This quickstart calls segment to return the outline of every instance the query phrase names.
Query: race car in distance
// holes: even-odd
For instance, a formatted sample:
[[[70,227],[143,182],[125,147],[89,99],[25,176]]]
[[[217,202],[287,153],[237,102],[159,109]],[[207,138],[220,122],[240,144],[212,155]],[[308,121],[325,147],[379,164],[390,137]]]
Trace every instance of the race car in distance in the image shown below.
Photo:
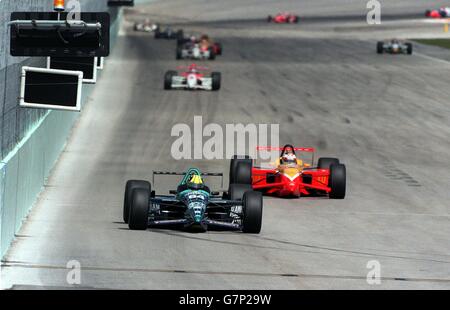
[[[209,74],[205,74],[204,72],[207,68],[197,66],[195,63],[187,67],[179,67],[177,68],[186,70],[180,73],[176,71],[167,71],[164,78],[164,89],[168,90],[173,89],[179,89],[202,90],[209,90],[216,91],[220,89],[221,85],[221,73],[217,72],[212,72]]]
[[[206,35],[202,35],[198,38],[195,36],[191,36],[187,38],[178,39],[177,44],[177,50],[176,55],[177,59],[183,59],[187,58],[194,59],[209,59],[213,60],[218,55],[222,55],[222,46],[220,43],[214,42]]]
[[[222,55],[222,52],[223,48],[221,43],[213,41],[208,35],[204,34],[200,36],[192,35],[184,38],[178,39],[178,46],[182,46],[187,43],[193,43],[193,44],[197,43],[204,46],[212,47],[216,56],[218,55]]]
[[[143,32],[147,32],[149,33],[155,31],[158,27],[158,25],[156,24],[150,23],[150,21],[151,20],[147,19],[143,22],[136,22],[134,25],[134,31]]]
[[[278,15],[273,16],[269,15],[267,18],[267,22],[280,23],[298,23],[299,19],[300,18],[296,15],[291,13],[285,12],[281,13],[276,14]]]
[[[312,148],[296,148],[291,145],[287,145],[283,147],[258,147],[258,151],[282,151],[275,163],[272,163],[273,167],[266,168],[256,167],[252,167],[252,160],[248,158],[236,160],[241,163],[246,165],[248,171],[251,168],[251,185],[254,190],[260,191],[267,195],[274,195],[280,197],[292,197],[328,195],[329,199],[341,199],[345,198],[346,190],[346,167],[337,158],[320,158],[317,167],[313,167],[315,150]],[[296,156],[296,151],[311,154],[311,159],[308,164]]]
[[[442,7],[436,10],[428,10],[425,12],[425,16],[427,17],[434,18],[445,18],[450,17],[450,7]]]
[[[170,27],[167,27],[163,30],[162,30],[160,25],[157,25],[155,30],[154,31],[154,38],[157,39],[176,39],[183,38],[184,36],[183,30],[179,29],[181,30],[176,31]]]
[[[412,43],[399,41],[399,40],[394,39],[388,42],[383,42],[381,41],[377,42],[377,53],[380,54],[386,53],[395,54],[406,54],[411,55],[413,51],[413,47]]]
[[[261,231],[263,203],[262,194],[251,189],[244,192],[234,193],[232,197],[227,193],[212,192],[204,183],[203,176],[214,175],[224,178],[222,174],[215,174],[201,173],[197,168],[190,168],[186,173],[168,172],[154,172],[153,179],[156,174],[179,175],[183,177],[176,190],[170,190],[170,195],[157,195],[152,191],[150,182],[141,180],[129,180],[126,184],[124,197],[123,218],[131,230],[145,230],[149,227],[177,227],[199,231],[205,231],[212,227],[223,229],[241,230],[245,233],[257,234]]]

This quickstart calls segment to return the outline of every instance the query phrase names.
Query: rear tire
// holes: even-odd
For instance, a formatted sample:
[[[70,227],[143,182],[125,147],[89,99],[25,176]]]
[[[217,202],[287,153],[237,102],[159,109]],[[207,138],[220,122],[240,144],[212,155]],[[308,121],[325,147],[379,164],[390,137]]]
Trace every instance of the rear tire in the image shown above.
[[[178,60],[182,59],[182,49],[183,51],[182,45],[178,45],[176,49],[176,59]]]
[[[248,191],[244,194],[243,201],[243,208],[242,231],[245,233],[259,234],[261,230],[262,225],[262,221],[263,203],[262,193],[253,191]]]
[[[130,208],[129,221],[129,228],[132,230],[146,230],[148,226],[149,203],[150,197],[150,192],[146,189],[137,188],[133,190]]]
[[[173,77],[178,73],[175,71],[167,71],[164,78],[164,89],[167,90],[171,90],[172,88],[172,81]]]
[[[332,199],[343,199],[345,198],[346,190],[346,169],[345,165],[341,164],[334,164],[330,166],[329,187],[331,188],[331,192],[329,194],[329,198]]]
[[[407,43],[405,44],[407,47],[407,54],[410,55],[413,53],[413,47],[412,43]]]
[[[243,184],[252,185],[252,159],[246,155],[246,158],[242,159],[233,158],[230,163],[230,177],[229,184]]]
[[[217,72],[213,72],[211,73],[212,85],[212,90],[215,91],[219,90],[221,87],[221,73]]]
[[[178,30],[176,36],[178,41],[179,40],[183,40],[184,38],[184,34],[183,30],[179,29],[181,30]]]
[[[129,219],[129,215],[131,202],[132,197],[131,196],[134,189],[139,189],[137,188],[149,190],[148,191],[150,192],[151,186],[149,182],[141,180],[128,180],[125,187],[124,199],[123,214],[123,219],[125,223],[128,223]]]
[[[272,22],[272,18],[273,19],[271,15],[270,14],[267,18],[267,22],[270,22],[268,23]]]
[[[154,37],[155,39],[159,39],[161,36],[160,30],[158,29],[156,29],[154,33]]]
[[[383,54],[384,50],[384,43],[382,42],[377,42],[377,53],[379,54]]]
[[[330,166],[334,164],[340,164],[339,159],[335,158],[319,158],[318,164],[318,168],[321,169],[330,169]]]
[[[252,186],[248,184],[230,184],[228,194],[228,199],[233,200],[239,201],[243,199],[245,193],[249,191],[252,191]]]
[[[208,49],[209,53],[209,59],[211,60],[215,60],[216,56],[215,52],[213,47],[209,47]]]

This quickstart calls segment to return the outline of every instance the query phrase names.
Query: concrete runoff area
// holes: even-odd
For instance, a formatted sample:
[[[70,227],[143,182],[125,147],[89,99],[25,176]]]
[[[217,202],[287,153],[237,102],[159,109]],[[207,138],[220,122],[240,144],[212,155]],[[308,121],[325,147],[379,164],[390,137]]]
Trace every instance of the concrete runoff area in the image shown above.
[[[424,22],[421,13],[429,7],[429,0],[397,1],[382,6],[387,21],[376,27],[365,23],[366,2],[353,0],[337,7],[334,1],[286,1],[285,5],[273,0],[190,1],[168,0],[127,10],[120,38],[90,98],[45,189],[2,263],[2,286],[16,288],[75,287],[67,283],[67,262],[75,260],[81,263],[81,288],[162,289],[450,289],[450,180],[448,172],[448,155],[450,151],[449,63],[446,49],[415,44],[413,56],[377,55],[375,41],[393,38],[437,37],[445,35],[441,26]],[[127,179],[151,179],[151,170],[183,170],[194,165],[206,171],[229,173],[227,160],[174,160],[171,155],[171,128],[178,123],[192,124],[195,115],[201,115],[204,123],[280,124],[280,142],[318,148],[318,156],[339,158],[347,167],[347,196],[343,201],[320,198],[281,199],[265,197],[264,202],[263,229],[259,236],[223,231],[194,233],[164,229],[131,232],[122,221],[123,190]],[[132,32],[133,22],[147,15],[159,22],[194,31],[205,32],[223,44],[225,54],[205,65],[222,73],[222,89],[217,92],[165,91],[163,87],[163,73],[189,61],[175,61],[175,42],[166,40],[154,40],[151,35]],[[296,10],[301,17],[298,25],[266,24],[265,17],[281,10]],[[367,284],[368,262],[374,260],[381,264],[381,285]],[[164,178],[154,186],[158,193],[167,193],[178,181]]]

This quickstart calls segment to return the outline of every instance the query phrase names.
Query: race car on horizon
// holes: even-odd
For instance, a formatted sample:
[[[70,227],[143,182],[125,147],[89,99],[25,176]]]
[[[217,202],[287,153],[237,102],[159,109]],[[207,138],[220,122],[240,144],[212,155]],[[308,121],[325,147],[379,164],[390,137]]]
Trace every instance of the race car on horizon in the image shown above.
[[[176,31],[170,27],[169,26],[167,27],[163,30],[161,27],[162,26],[157,25],[155,30],[154,31],[154,38],[157,39],[177,39],[182,38],[184,37],[184,33],[181,29]]]
[[[204,51],[208,51],[212,50],[214,52],[209,54],[214,58],[218,55],[222,55],[223,48],[221,43],[215,42],[207,35],[204,34],[198,37],[198,36],[193,35],[185,38],[181,38],[177,40],[177,59],[185,58],[183,56],[183,52],[192,52],[193,47],[197,46]],[[194,57],[194,59],[199,59],[202,57]],[[190,55],[186,54],[184,55]],[[188,58],[190,57],[185,57]]]
[[[445,18],[450,17],[450,7],[441,7],[441,8],[433,10],[428,10],[425,12],[425,16],[427,17],[434,18]]]
[[[413,51],[413,47],[412,43],[407,42],[403,42],[399,40],[394,39],[392,40],[387,42],[383,42],[381,41],[377,42],[377,53],[380,54],[386,53],[395,54],[406,54],[411,55]]]
[[[281,13],[276,14],[278,15],[273,16],[269,15],[267,18],[267,22],[280,23],[298,23],[299,19],[300,18],[296,15],[291,13],[285,12]]]
[[[189,59],[204,60],[208,59],[210,60],[214,60],[216,56],[213,46],[207,43],[203,42],[198,42],[191,40],[183,44],[178,44],[176,50],[176,59]]]
[[[205,90],[209,90],[216,91],[220,89],[221,85],[221,73],[217,72],[211,72],[209,75],[204,72],[207,68],[197,66],[195,63],[187,67],[181,66],[177,68],[186,70],[180,73],[176,71],[167,71],[164,78],[164,89],[168,90],[173,89]]]
[[[183,177],[176,190],[169,190],[170,195],[157,195],[152,191],[150,182],[141,180],[128,180],[125,187],[123,214],[123,219],[128,225],[131,230],[145,230],[149,227],[170,227],[188,229],[198,231],[206,231],[211,228],[238,230],[248,233],[258,234],[261,230],[263,205],[262,194],[250,189],[243,192],[233,192],[231,197],[228,192],[222,195],[218,192],[211,191],[209,187],[204,184],[203,176],[215,175],[223,178],[223,174],[201,173],[197,168],[190,168],[186,173],[168,172],[153,172],[153,181],[155,175],[178,175]]]
[[[149,32],[147,33],[154,32],[158,27],[158,25],[150,22],[147,18],[144,22],[136,22],[133,27],[134,31],[141,32]]]
[[[251,174],[251,185],[254,190],[260,191],[267,195],[271,195],[283,197],[321,196],[326,195],[331,199],[341,199],[345,198],[346,190],[346,167],[337,158],[319,158],[317,167],[313,167],[315,150],[312,148],[296,148],[291,145],[287,145],[283,147],[258,147],[258,151],[275,152],[281,151],[278,159],[269,167],[265,168],[252,166],[252,160],[248,158],[235,160],[235,165],[241,164],[242,165],[246,164],[247,174]],[[309,163],[305,162],[296,155],[296,151],[310,154],[311,158]]]

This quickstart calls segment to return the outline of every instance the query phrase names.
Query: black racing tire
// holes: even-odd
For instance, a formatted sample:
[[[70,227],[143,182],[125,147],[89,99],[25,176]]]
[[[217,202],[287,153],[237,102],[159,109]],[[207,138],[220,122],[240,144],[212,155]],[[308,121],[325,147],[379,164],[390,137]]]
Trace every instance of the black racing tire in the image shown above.
[[[229,185],[234,183],[239,184],[243,184],[252,185],[252,169],[253,163],[251,158],[247,156],[248,157],[240,159],[236,158],[233,158],[230,163],[230,176]]]
[[[379,54],[383,54],[384,50],[384,42],[377,42],[377,53]]]
[[[339,159],[335,158],[319,158],[318,163],[318,168],[321,169],[330,169],[330,166],[334,164],[340,164]]]
[[[183,48],[182,45],[178,45],[176,49],[176,59],[178,60],[182,59],[182,52]]]
[[[245,193],[249,191],[252,191],[252,186],[248,184],[230,184],[228,192],[228,199],[233,200],[239,201],[243,199]]]
[[[156,39],[160,39],[161,37],[161,33],[159,29],[156,29],[154,32],[154,38]]]
[[[131,202],[131,196],[134,189],[138,189],[139,188],[148,190],[150,193],[151,186],[149,182],[148,181],[138,180],[128,180],[126,183],[124,197],[123,215],[123,219],[125,223],[128,223],[129,217],[129,213]]]
[[[243,201],[243,209],[242,230],[244,233],[259,234],[261,230],[262,226],[263,204],[263,198],[262,193],[254,191],[248,191],[244,194]]]
[[[267,23],[268,21],[269,23],[272,22],[272,18],[273,19],[271,15],[268,15],[267,19]]]
[[[425,12],[425,16],[428,17],[430,17],[431,13],[431,10],[426,10]]]
[[[439,12],[441,17],[444,18],[448,17],[445,11],[443,10]]]
[[[177,75],[177,72],[175,71],[167,71],[164,78],[164,89],[167,90],[171,90],[172,88],[172,81],[173,77]]]
[[[148,226],[149,205],[150,197],[150,191],[146,189],[141,188],[137,188],[132,191],[130,208],[129,221],[128,225],[131,230],[146,230]]]
[[[211,45],[208,49],[209,53],[209,60],[215,60],[216,56],[214,49]]]
[[[211,73],[212,85],[212,90],[215,91],[219,90],[221,87],[221,73],[217,72],[213,72]]]
[[[329,182],[328,186],[331,188],[331,192],[329,194],[329,198],[332,199],[343,199],[345,198],[346,190],[346,168],[344,164],[333,164],[330,168]]]
[[[184,31],[180,29],[180,30],[177,31],[176,36],[177,40],[183,40],[184,38]]]
[[[405,44],[407,47],[407,54],[410,55],[413,53],[413,47],[412,43],[405,43]]]
[[[233,156],[230,162],[229,177],[229,184],[236,183],[235,180],[236,170],[237,164],[239,161],[237,160],[251,160],[250,156],[246,155],[245,156],[233,155]]]

